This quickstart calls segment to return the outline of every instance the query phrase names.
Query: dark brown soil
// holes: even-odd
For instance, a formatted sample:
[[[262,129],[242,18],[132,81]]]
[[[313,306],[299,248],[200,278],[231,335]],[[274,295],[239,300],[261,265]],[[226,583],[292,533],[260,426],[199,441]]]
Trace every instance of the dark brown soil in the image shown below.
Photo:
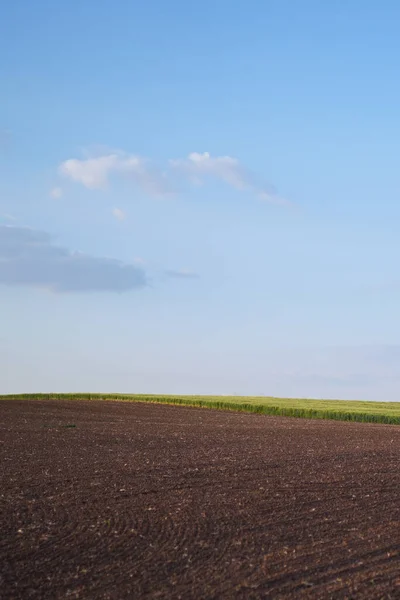
[[[1,463],[0,598],[165,599],[270,598],[333,599],[352,598],[400,598],[400,427],[281,418],[170,406],[100,401],[0,401]]]

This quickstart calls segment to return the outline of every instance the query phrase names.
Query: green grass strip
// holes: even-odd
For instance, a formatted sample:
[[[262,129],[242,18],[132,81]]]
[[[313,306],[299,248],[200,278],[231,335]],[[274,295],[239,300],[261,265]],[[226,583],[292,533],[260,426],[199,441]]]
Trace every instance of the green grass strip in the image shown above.
[[[21,394],[0,396],[0,399],[35,400],[112,400],[156,403],[239,411],[278,416],[296,417],[314,419],[328,419],[344,421],[391,424],[400,425],[400,402],[378,402],[327,400],[316,400],[264,397],[214,396],[197,396],[134,394],[102,394],[80,393],[66,394],[50,393],[48,394]]]

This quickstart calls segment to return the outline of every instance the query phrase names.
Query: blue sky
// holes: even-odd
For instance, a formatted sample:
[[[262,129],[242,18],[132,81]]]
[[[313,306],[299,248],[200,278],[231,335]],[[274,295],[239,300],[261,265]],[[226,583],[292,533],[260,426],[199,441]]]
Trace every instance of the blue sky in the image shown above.
[[[0,391],[96,391],[249,394],[400,400],[399,235],[400,80],[398,74],[400,4],[393,0],[336,2],[273,0],[184,2],[180,0],[55,2],[18,0],[5,4],[0,21],[0,67],[2,86],[0,101]]]

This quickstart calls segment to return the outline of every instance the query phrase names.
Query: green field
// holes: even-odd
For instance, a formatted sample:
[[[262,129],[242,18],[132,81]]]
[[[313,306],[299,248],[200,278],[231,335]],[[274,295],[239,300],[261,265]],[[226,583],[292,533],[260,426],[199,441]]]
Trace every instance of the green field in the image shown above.
[[[11,399],[42,400],[47,399],[76,400],[80,399],[134,401],[192,406],[207,408],[242,411],[263,414],[282,416],[364,422],[392,424],[400,424],[400,403],[328,400],[288,399],[268,397],[212,396],[118,394],[102,394],[76,393],[74,394],[25,394],[0,396],[0,399]]]

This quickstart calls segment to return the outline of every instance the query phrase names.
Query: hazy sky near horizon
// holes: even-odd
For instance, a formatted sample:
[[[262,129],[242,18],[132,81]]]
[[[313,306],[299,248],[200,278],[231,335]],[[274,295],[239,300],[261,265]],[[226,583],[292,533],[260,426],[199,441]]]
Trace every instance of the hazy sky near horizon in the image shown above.
[[[398,76],[400,4],[394,0],[357,0],[325,2],[318,0],[205,0],[200,3],[182,1],[72,0],[68,3],[18,0],[4,4],[0,19],[0,305],[0,393],[35,391],[87,391],[258,394],[400,401],[399,236],[400,201],[400,80]]]

